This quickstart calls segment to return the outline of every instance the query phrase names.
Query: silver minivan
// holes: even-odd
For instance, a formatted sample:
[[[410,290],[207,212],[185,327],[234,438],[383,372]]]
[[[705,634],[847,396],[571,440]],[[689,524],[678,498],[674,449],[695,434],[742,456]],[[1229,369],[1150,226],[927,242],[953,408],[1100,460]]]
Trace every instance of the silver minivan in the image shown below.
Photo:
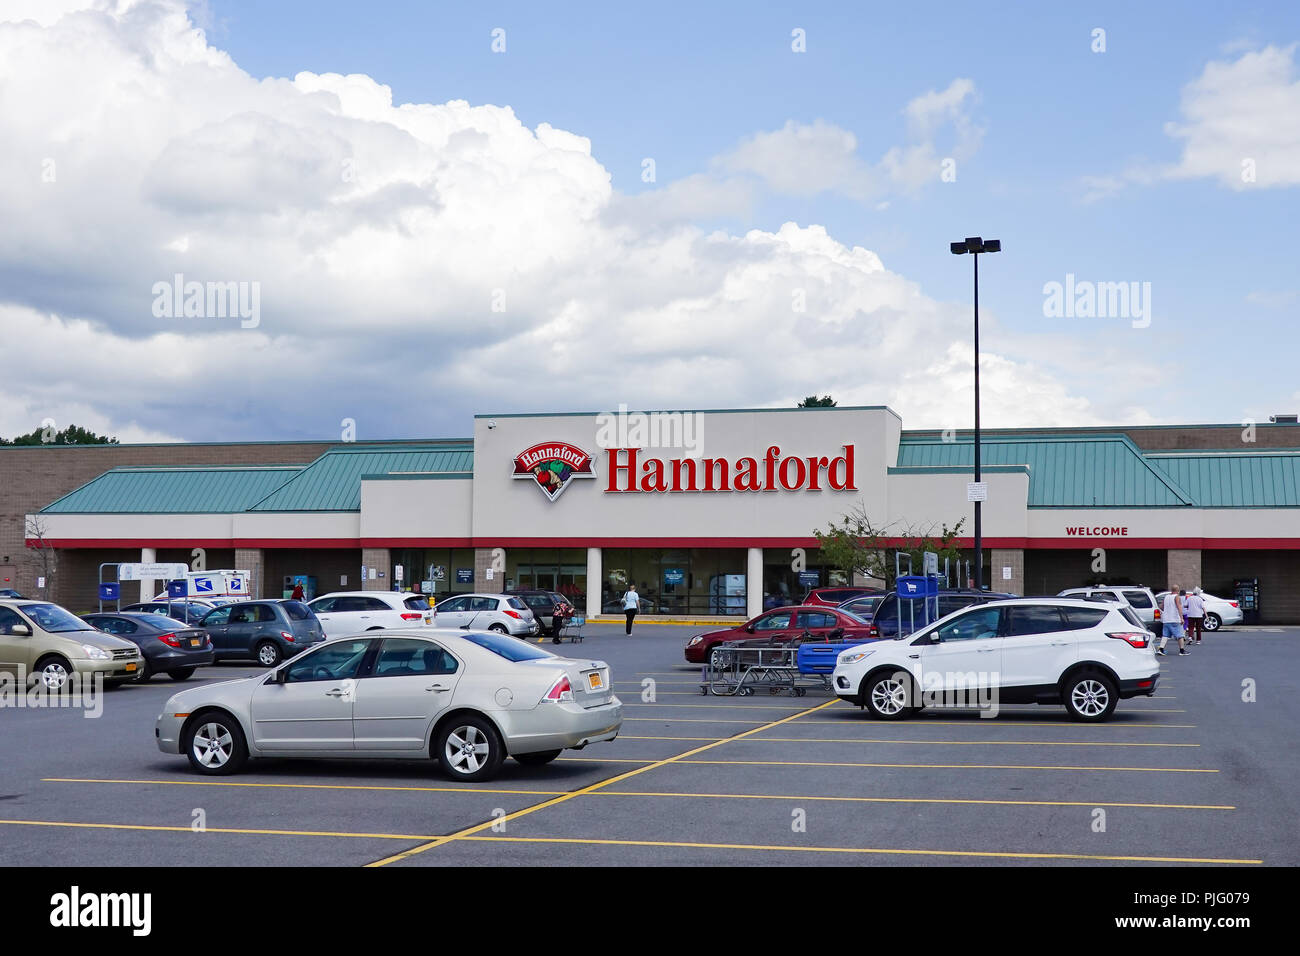
[[[1097,586],[1067,589],[1059,592],[1057,596],[1079,598],[1087,600],[1110,600],[1131,607],[1149,631],[1159,634],[1161,627],[1159,608],[1155,595],[1150,588],[1143,586]]]

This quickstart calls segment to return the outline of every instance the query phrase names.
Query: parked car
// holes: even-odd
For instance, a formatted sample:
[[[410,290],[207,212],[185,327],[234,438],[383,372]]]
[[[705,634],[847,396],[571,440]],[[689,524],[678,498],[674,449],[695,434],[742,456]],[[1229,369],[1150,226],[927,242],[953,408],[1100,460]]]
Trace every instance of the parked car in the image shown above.
[[[198,624],[211,638],[215,661],[255,659],[264,666],[271,667],[313,645],[323,642],[326,637],[321,623],[308,605],[292,600],[260,600],[225,604],[210,611]]]
[[[520,597],[506,594],[468,594],[455,596],[438,604],[436,608],[440,627],[488,630],[519,637],[535,636],[540,632],[540,625],[533,613]]]
[[[1081,721],[1104,721],[1112,715],[1119,700],[1154,694],[1159,675],[1153,636],[1128,605],[1059,598],[1001,600],[960,610],[908,636],[849,648],[840,654],[831,678],[836,695],[882,720],[904,719],[927,703],[927,690],[958,687],[986,692],[997,703],[1063,704],[1071,718]]]
[[[862,596],[885,593],[880,588],[838,586],[812,589],[802,603],[814,605],[837,607],[848,601]]]
[[[319,619],[324,630],[331,638],[347,636],[380,629],[405,629],[436,626],[434,613],[426,595],[394,591],[356,591],[352,592],[332,592],[312,600],[308,605]]]
[[[138,672],[137,681],[144,682],[150,680],[155,673],[164,673],[173,680],[181,681],[189,679],[198,667],[212,664],[214,660],[213,644],[207,632],[197,627],[191,628],[177,627],[177,621],[166,615],[132,612],[82,614],[82,619],[99,630],[134,643],[141,651],[144,661]]]
[[[173,618],[184,623],[196,623],[216,605],[206,601],[190,599],[171,601],[157,601],[137,603],[121,608],[121,612],[137,612],[159,614]]]
[[[837,607],[864,619],[870,621],[874,614],[876,606],[883,600],[888,592],[882,592],[860,596],[846,601]]]
[[[1239,601],[1220,598],[1203,591],[1200,595],[1205,606],[1205,614],[1202,627],[1207,631],[1217,631],[1220,627],[1238,624],[1244,619],[1244,614],[1239,605]],[[1156,600],[1159,606],[1163,606],[1164,599],[1168,595],[1169,591],[1161,591],[1156,596]]]
[[[1108,596],[1125,605],[1131,607],[1147,628],[1157,634],[1160,630],[1160,605],[1150,587],[1140,586],[1093,586],[1067,589],[1059,592],[1058,596],[1086,598],[1099,597],[1104,598]]]
[[[64,688],[74,673],[83,680],[101,674],[106,685],[114,685],[135,679],[144,661],[139,649],[135,644],[99,631],[59,605],[39,601],[0,599],[0,671],[29,682],[39,679],[45,689],[55,691]]]
[[[565,619],[572,615],[573,609],[564,599],[552,592],[538,589],[515,589],[504,593],[517,597],[525,603],[532,612],[539,625],[540,633],[551,636],[554,640]]]
[[[953,589],[938,592],[938,617],[942,618],[956,611],[973,605],[1019,597],[1012,593],[987,591],[972,589]],[[879,602],[871,619],[874,636],[885,639],[896,637],[900,632],[899,603],[897,591],[890,591]],[[902,618],[902,633],[907,634],[916,629],[911,624],[905,607]]]
[[[16,590],[9,588],[0,588],[0,598],[19,600],[25,600],[24,596]]]
[[[782,643],[803,639],[806,633],[813,640],[874,640],[868,621],[840,609],[823,606],[796,605],[765,612],[742,625],[710,631],[695,635],[688,640],[684,648],[685,660],[690,663],[701,664],[707,661],[718,667],[721,663],[723,651],[718,647],[724,642],[745,640]]]
[[[623,704],[613,692],[609,669],[603,661],[562,658],[531,644],[492,632],[417,629],[398,633],[375,633],[329,641],[261,676],[207,685],[175,694],[164,705],[155,727],[157,745],[163,753],[186,755],[193,770],[206,776],[238,772],[250,757],[381,758],[435,759],[448,776],[461,781],[482,781],[495,776],[507,754],[524,765],[544,765],[565,750],[615,738],[621,728]]]

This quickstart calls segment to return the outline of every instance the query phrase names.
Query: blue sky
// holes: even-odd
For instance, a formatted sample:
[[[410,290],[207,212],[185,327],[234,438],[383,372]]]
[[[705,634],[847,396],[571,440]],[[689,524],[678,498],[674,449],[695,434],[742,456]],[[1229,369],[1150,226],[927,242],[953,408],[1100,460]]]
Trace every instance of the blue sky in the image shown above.
[[[17,72],[10,78],[73,91],[0,123],[27,168],[59,153],[105,201],[102,226],[88,225],[71,189],[0,196],[10,220],[88,233],[113,252],[138,240],[120,224],[139,218],[147,238],[119,252],[132,281],[113,290],[112,265],[73,249],[0,248],[0,275],[10,276],[7,303],[47,316],[38,337],[97,354],[150,347],[185,369],[194,348],[225,348],[214,324],[185,326],[186,352],[142,312],[137,289],[180,270],[263,282],[268,320],[240,341],[277,366],[247,371],[232,402],[204,375],[190,375],[191,405],[168,415],[149,403],[160,383],[127,384],[113,401],[68,391],[50,415],[81,418],[135,437],[282,438],[328,435],[355,399],[269,370],[310,352],[315,382],[359,378],[383,392],[368,437],[465,433],[474,412],[776,404],[816,390],[859,403],[898,405],[907,426],[964,425],[966,376],[971,260],[949,255],[948,242],[974,234],[1002,239],[1004,252],[982,263],[983,348],[989,363],[986,423],[1023,425],[1231,421],[1300,409],[1294,357],[1300,289],[1290,242],[1300,186],[1300,8],[1283,3],[1011,4],[598,4],[121,0],[131,10],[100,29],[104,61],[89,63],[80,42],[91,22],[47,17],[42,79]],[[1150,283],[1154,320],[1143,329],[1122,318],[1046,318],[1043,287],[1070,275],[1085,281]],[[366,156],[382,167],[379,184],[406,191],[366,193],[403,208],[386,229],[315,220],[355,199],[320,179],[311,156]],[[957,155],[956,181],[893,177],[885,158],[915,148],[933,160]],[[512,389],[468,371],[534,362],[553,387]],[[405,382],[381,369],[413,339],[443,363]],[[178,9],[204,30],[209,51],[225,51],[237,69],[214,68],[174,25]],[[373,93],[387,85],[394,103],[432,104],[436,130],[417,129]],[[389,295],[368,288],[351,319],[328,314],[395,261]],[[484,321],[475,308],[497,284],[511,285],[510,319]],[[447,259],[424,323],[419,254]],[[104,86],[131,94],[97,140],[88,133],[110,111],[93,103]],[[7,395],[14,420],[39,415],[51,392]],[[318,387],[288,425],[257,412]],[[680,330],[730,302],[713,342]],[[870,261],[845,262],[853,246],[878,254],[890,276],[866,289]],[[590,162],[579,162],[542,124],[590,140]],[[423,206],[460,205],[480,218],[420,221]],[[789,286],[813,290],[812,318],[789,317]],[[33,34],[10,31],[10,70],[23,70]],[[449,144],[488,144],[445,177]],[[1244,187],[1232,177],[1248,152],[1261,162],[1259,183]],[[305,274],[291,251],[318,248],[329,270]],[[256,79],[316,74],[304,83],[247,88],[239,70]],[[419,139],[420,159],[410,166],[394,130]],[[611,370],[606,335],[636,367]],[[308,96],[365,94],[340,110]],[[302,181],[292,212],[264,213]],[[767,353],[747,337],[751,325],[775,336]],[[506,53],[492,52],[493,29],[505,29]],[[133,43],[153,45],[154,60],[133,57]],[[791,51],[794,29],[805,31],[806,53]],[[347,324],[370,323],[373,334],[348,336]],[[845,135],[857,145],[842,157],[832,147]],[[655,182],[642,181],[644,159],[655,160]],[[458,124],[471,140],[439,139]],[[518,122],[482,109],[509,106]],[[790,221],[802,232],[772,239]],[[368,76],[356,85],[328,73]],[[667,226],[648,213],[671,208]],[[587,217],[598,206],[614,225]],[[71,8],[97,0],[49,0]],[[412,387],[438,393],[415,402]]]

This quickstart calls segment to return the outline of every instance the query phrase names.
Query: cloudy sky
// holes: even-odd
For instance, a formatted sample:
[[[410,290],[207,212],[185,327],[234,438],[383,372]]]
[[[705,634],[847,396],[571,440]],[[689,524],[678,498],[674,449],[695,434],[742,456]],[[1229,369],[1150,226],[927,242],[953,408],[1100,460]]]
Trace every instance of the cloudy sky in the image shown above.
[[[71,421],[130,440],[258,440],[336,437],[351,418],[358,438],[465,436],[476,412],[788,406],[810,392],[897,409],[908,427],[968,427],[971,420],[970,259],[950,256],[947,243],[973,234],[1002,238],[1005,252],[982,260],[983,423],[996,426],[1235,421],[1300,410],[1300,284],[1294,243],[1300,190],[1300,14],[1289,4],[1099,4],[1059,11],[946,4],[893,9],[829,3],[810,15],[798,4],[493,4],[224,0],[0,0],[0,343],[0,436]],[[1149,315],[1049,315],[1046,285],[1135,282]],[[234,283],[248,294],[246,317],[212,314],[206,284]],[[173,314],[175,277],[199,285],[201,314]]]

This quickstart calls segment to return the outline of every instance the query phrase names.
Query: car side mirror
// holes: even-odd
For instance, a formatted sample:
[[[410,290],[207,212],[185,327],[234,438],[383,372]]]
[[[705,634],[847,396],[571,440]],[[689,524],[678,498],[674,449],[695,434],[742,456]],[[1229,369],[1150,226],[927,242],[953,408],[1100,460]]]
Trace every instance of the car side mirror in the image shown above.
[[[10,634],[16,636],[30,636],[31,632],[29,627],[27,625],[19,624],[11,626]]]
[[[745,625],[744,630],[748,633],[754,633],[755,629],[753,625]]]
[[[267,683],[270,684],[283,684],[286,682],[288,667],[282,667],[272,673]]]
[[[835,639],[842,637],[844,634],[844,627],[835,627],[828,632],[828,638]]]

